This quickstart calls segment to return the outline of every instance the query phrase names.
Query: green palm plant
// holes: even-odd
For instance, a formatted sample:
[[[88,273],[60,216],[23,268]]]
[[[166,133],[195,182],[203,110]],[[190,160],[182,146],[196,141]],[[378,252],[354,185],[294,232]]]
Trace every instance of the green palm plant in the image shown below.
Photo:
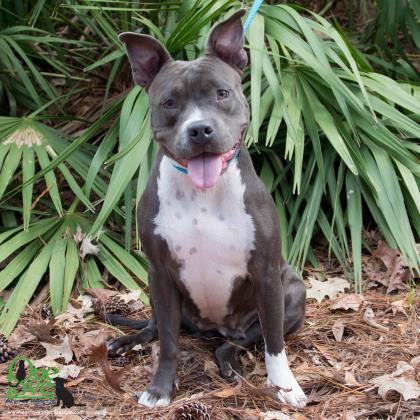
[[[32,211],[34,207],[33,200],[34,178],[36,166],[45,170],[57,156],[66,146],[66,142],[56,131],[49,128],[35,119],[31,118],[5,117],[0,117],[0,200],[14,177],[22,178],[22,196],[23,226],[26,231],[29,225]],[[45,185],[43,192],[48,191],[52,204],[59,215],[63,216],[63,207],[60,195],[58,182],[54,171],[45,171],[44,175]],[[68,166],[63,163],[59,163],[56,169],[66,181],[70,188],[89,210],[93,212],[93,207],[72,174]]]
[[[415,153],[419,149],[414,140],[420,136],[420,127],[414,116],[420,112],[420,103],[414,95],[394,81],[367,68],[354,48],[349,48],[348,40],[319,15],[307,20],[289,6],[263,6],[260,16],[252,23],[248,36],[251,53],[251,82],[250,97],[253,118],[248,140],[255,142],[264,134],[269,157],[264,156],[262,176],[267,180],[266,184],[277,196],[278,208],[282,207],[282,231],[297,238],[291,245],[287,240],[284,252],[292,263],[302,269],[308,254],[310,241],[316,231],[320,230],[329,242],[334,254],[344,263],[353,257],[356,284],[360,290],[361,272],[361,234],[363,222],[363,211],[369,210],[388,242],[401,250],[413,268],[418,262],[414,237],[409,219],[415,224],[419,208],[419,193],[417,184],[419,169]],[[280,165],[278,155],[284,155],[294,166],[289,165],[290,178]],[[279,182],[272,188],[273,167],[274,174],[290,181],[285,187]],[[277,135],[283,120],[288,132]],[[350,233],[352,253],[349,252],[348,232]],[[273,156],[273,145],[279,153]]]
[[[12,293],[0,315],[0,329],[5,334],[10,334],[23,310],[29,302],[44,275],[49,275],[49,285],[51,306],[55,315],[65,310],[72,291],[78,280],[78,287],[83,289],[95,287],[105,287],[101,272],[105,269],[125,287],[131,290],[141,289],[139,285],[132,277],[135,277],[142,282],[143,286],[147,285],[147,262],[140,256],[126,251],[116,238],[107,232],[103,232],[97,245],[92,245],[86,233],[90,228],[91,221],[83,215],[69,210],[63,217],[46,218],[31,224],[26,231],[20,226],[0,234],[0,261],[10,259],[9,263],[0,273],[0,290],[3,290],[17,278],[17,281]],[[143,293],[139,297],[148,304],[147,295]]]
[[[88,234],[94,221],[94,206],[87,197],[94,192],[101,203],[106,193],[106,182],[97,174],[102,172],[104,179],[108,177],[101,165],[100,155],[116,142],[117,119],[105,135],[102,145],[93,156],[89,148],[84,147],[97,130],[114,115],[120,101],[116,101],[81,137],[74,141],[64,134],[41,123],[36,115],[22,118],[12,117],[0,117],[0,182],[3,205],[22,190],[22,209],[13,209],[22,214],[23,224],[0,233],[0,261],[8,263],[0,272],[0,292],[16,281],[13,292],[0,314],[0,328],[5,334],[9,334],[44,276],[49,275],[51,305],[55,315],[66,309],[71,292],[76,283],[83,289],[90,287],[104,287],[103,275],[104,269],[126,288],[137,289],[141,287],[133,280],[133,276],[141,281],[143,289],[147,283],[147,263],[142,256],[131,251],[130,246],[124,247],[120,235],[102,231],[99,243],[92,245]],[[50,210],[34,211],[37,200],[32,204],[35,181],[44,178],[46,184],[40,188],[50,195]],[[60,195],[61,191],[54,173],[59,173],[73,194],[74,200],[65,211]],[[116,218],[126,218],[124,212],[115,208]],[[79,186],[73,174],[85,180],[84,186]],[[89,213],[81,213],[76,210],[81,204]],[[141,294],[141,300],[148,302],[147,294]],[[30,224],[31,216],[38,219]],[[15,186],[20,180],[21,186]],[[55,212],[59,216],[51,216]]]
[[[415,61],[419,58],[418,50],[420,49],[420,3],[415,0],[402,0],[397,2],[382,0],[376,2],[377,12],[375,18],[367,26],[364,41],[373,40],[373,47],[380,55],[385,57],[389,61],[398,61],[409,64],[413,69],[417,76],[417,81],[419,77],[419,69],[414,66]],[[407,55],[407,50],[411,50],[412,54]]]
[[[35,109],[45,103],[49,99],[54,99],[59,95],[47,77],[57,77],[61,78],[72,77],[70,69],[58,59],[48,58],[52,51],[60,50],[59,45],[63,42],[60,38],[52,36],[48,32],[34,28],[23,26],[15,26],[0,30],[0,103],[5,110],[7,102],[10,115],[16,115],[18,106],[22,105],[27,109]],[[80,41],[68,40],[68,44],[79,45]],[[42,62],[44,69],[40,67],[38,62]]]
[[[0,110],[4,111],[8,110],[10,115],[17,115],[20,105],[27,109],[34,110],[45,104],[49,100],[57,100],[58,92],[51,82],[52,78],[61,79],[82,80],[79,69],[86,63],[79,52],[93,45],[79,39],[67,39],[64,46],[63,40],[52,23],[50,16],[55,15],[59,17],[59,22],[66,28],[72,23],[60,10],[60,1],[33,0],[27,1],[11,1],[7,0],[2,3],[0,11]],[[83,33],[83,29],[73,24],[71,29],[75,32]],[[60,27],[60,32],[65,31]]]
[[[412,268],[419,263],[414,237],[420,233],[418,214],[420,208],[418,152],[420,91],[414,83],[407,82],[413,71],[407,72],[402,83],[375,72],[369,63],[370,59],[348,40],[343,31],[316,14],[300,15],[297,8],[281,4],[264,4],[246,34],[251,64],[243,76],[245,93],[251,106],[252,118],[246,138],[256,168],[277,204],[285,257],[301,271],[307,261],[318,264],[313,248],[315,240],[324,237],[330,251],[354,280],[357,290],[361,291],[362,228],[372,219],[391,247],[399,248]],[[150,128],[147,94],[137,86],[109,101],[98,118],[87,125],[83,132],[73,137],[47,125],[50,117],[41,115],[41,110],[48,110],[49,102],[38,111],[21,118],[0,117],[0,209],[5,225],[0,231],[0,290],[14,286],[14,291],[0,314],[0,329],[8,334],[43,278],[49,276],[51,300],[55,314],[64,310],[73,287],[103,287],[102,271],[106,270],[126,288],[145,287],[147,263],[132,247],[139,248],[134,216],[137,203],[145,187],[157,150]],[[127,64],[123,47],[116,37],[119,31],[136,30],[153,35],[163,42],[176,59],[192,59],[203,53],[210,26],[242,6],[237,0],[216,0],[152,3],[96,0],[68,1],[54,8],[58,21],[69,25],[71,37],[85,33],[87,42],[101,43],[99,56],[84,46],[77,57],[78,66],[84,64],[87,75],[110,71],[104,85],[104,97],[111,93],[111,87]],[[33,194],[44,179],[42,209],[34,206]],[[60,185],[68,187],[72,196],[69,204],[60,197]],[[10,222],[9,213],[22,215],[23,224]],[[42,12],[31,14],[31,19],[41,25]],[[22,194],[22,209],[16,204],[17,194]]]

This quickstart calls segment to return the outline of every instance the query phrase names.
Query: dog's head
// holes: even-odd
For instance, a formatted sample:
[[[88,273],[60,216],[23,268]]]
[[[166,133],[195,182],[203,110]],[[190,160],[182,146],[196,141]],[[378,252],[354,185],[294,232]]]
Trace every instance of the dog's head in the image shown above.
[[[61,377],[55,377],[54,379],[53,377],[53,380],[56,384],[58,387],[63,387],[66,382],[66,379]]]
[[[196,187],[205,188],[213,186],[240,144],[249,121],[249,108],[241,89],[241,73],[247,63],[247,55],[243,48],[244,34],[241,18],[245,12],[240,10],[223,22],[215,26],[209,35],[206,52],[204,56],[190,62],[173,60],[163,45],[157,40],[149,36],[133,33],[122,33],[119,38],[126,44],[127,52],[132,68],[134,81],[148,91],[150,103],[152,128],[155,139],[162,146],[165,153],[170,157],[188,168],[189,175]]]

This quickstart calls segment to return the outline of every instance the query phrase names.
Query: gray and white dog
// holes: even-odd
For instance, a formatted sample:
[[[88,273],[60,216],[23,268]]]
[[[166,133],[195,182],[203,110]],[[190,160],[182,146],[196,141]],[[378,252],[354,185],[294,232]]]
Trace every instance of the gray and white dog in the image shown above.
[[[160,338],[159,366],[151,384],[139,396],[139,403],[151,407],[169,405],[177,384],[178,337],[181,325],[193,333],[227,338],[215,353],[222,377],[233,378],[240,369],[237,358],[238,352],[245,347],[264,340],[268,382],[278,387],[278,400],[297,406],[304,406],[307,400],[289,367],[284,346],[284,335],[294,331],[302,325],[304,316],[305,289],[302,281],[282,259],[278,219],[274,202],[255,172],[243,138],[249,122],[249,109],[241,88],[241,73],[247,63],[242,20],[245,11],[241,10],[213,28],[209,37],[205,56],[189,62],[173,60],[163,45],[152,37],[135,33],[122,33],[120,39],[125,43],[135,82],[147,90],[150,98],[151,122],[155,140],[161,146],[147,186],[138,206],[138,215],[142,245],[150,263],[150,283],[152,315],[139,333],[120,337],[109,343],[110,352],[123,353],[136,345]]]

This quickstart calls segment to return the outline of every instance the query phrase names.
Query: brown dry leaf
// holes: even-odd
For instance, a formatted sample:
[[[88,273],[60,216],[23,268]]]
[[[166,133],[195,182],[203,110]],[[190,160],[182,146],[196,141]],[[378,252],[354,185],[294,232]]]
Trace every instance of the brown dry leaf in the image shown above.
[[[97,345],[91,346],[89,355],[89,359],[94,362],[98,363],[100,366],[105,365],[109,365],[107,358],[108,352],[107,348],[106,343],[107,342],[103,341],[101,343]]]
[[[57,324],[58,323],[65,322],[69,328],[75,324],[84,321],[84,315],[90,312],[93,312],[92,301],[91,297],[86,295],[78,297],[77,301],[73,301],[73,304],[69,303],[66,310],[63,314],[59,315],[55,318]]]
[[[47,352],[45,358],[49,358],[55,360],[59,358],[64,358],[65,363],[69,363],[72,360],[73,354],[70,337],[66,334],[62,343],[58,345],[54,345],[49,343],[40,342],[45,348]]]
[[[407,331],[407,323],[398,323],[397,326],[397,328],[399,332],[401,335],[405,335]]]
[[[294,418],[280,411],[268,411],[264,413],[261,413],[262,417],[261,416],[262,420],[291,420]]]
[[[105,338],[104,329],[85,331],[85,328],[72,328],[73,335],[73,339],[74,343],[73,348],[74,353],[77,360],[80,360],[89,353],[91,347],[100,344]]]
[[[63,420],[83,420],[83,418],[75,414],[66,414],[60,419]],[[66,386],[67,388],[67,383]]]
[[[108,353],[107,347],[105,341],[102,341],[99,345],[91,347],[91,351],[88,356],[90,360],[96,362],[100,367],[105,374],[105,378],[108,384],[114,389],[120,392],[124,392],[121,388],[120,383],[121,385],[122,375],[132,367],[128,366],[124,367],[115,371],[112,371],[110,363],[107,359]]]
[[[322,355],[325,359],[332,367],[336,367],[337,363],[337,353],[333,353],[332,349],[331,349],[326,346],[317,343],[313,343],[316,348]]]
[[[60,377],[66,378],[70,377],[73,378],[77,378],[82,370],[83,368],[80,367],[75,364],[68,364],[70,365],[65,365],[60,368]]]
[[[248,379],[255,375],[257,375],[263,377],[267,374],[265,367],[266,366],[257,359],[255,359],[255,364],[253,369],[252,372],[251,372],[246,375],[246,379]],[[289,364],[291,361],[289,357],[289,359]]]
[[[71,381],[66,382],[66,388],[69,388],[77,385],[90,378],[89,376],[82,376],[78,378]]]
[[[47,322],[42,320],[40,321],[32,321],[28,322],[27,327],[26,327],[28,331],[29,332],[34,335],[38,338],[38,340],[45,342],[51,342],[52,338],[51,335],[51,331],[54,325],[55,321],[56,320],[51,320]]]
[[[387,293],[390,293],[396,290],[406,290],[407,286],[406,283],[408,279],[408,270],[406,270],[406,263],[398,250],[391,248],[383,241],[379,241],[378,244],[377,249],[372,252],[372,255],[382,261],[387,269],[385,273],[375,273],[371,274],[372,280],[376,281],[386,286],[387,286]]]
[[[343,320],[341,319],[339,319],[335,321],[332,327],[332,332],[336,341],[341,343],[343,335],[344,331],[344,327],[345,325]]]
[[[406,316],[408,319],[408,317],[406,310],[404,310],[409,308],[409,305],[407,301],[407,296],[406,298],[396,301],[395,301],[391,303],[391,307],[393,314],[394,315],[395,315],[399,312],[400,312]]]
[[[213,392],[213,396],[220,398],[227,398],[240,394],[241,390],[240,391],[240,386],[236,386],[238,387],[228,387],[218,391]]]
[[[54,360],[49,360],[40,359],[33,361],[33,365],[38,368],[41,367],[43,368],[48,367],[53,367],[57,368],[60,372],[56,375],[63,378],[77,378],[80,373],[83,369],[83,368],[73,363],[73,364],[64,365],[59,363]]]
[[[88,288],[84,290],[86,291],[86,293],[93,297],[102,300],[106,300],[107,298],[120,294],[116,291],[107,289],[99,288]]]
[[[119,296],[125,303],[129,304],[138,301],[142,292],[139,288],[138,290],[135,290],[128,293],[123,294],[119,294]]]
[[[415,377],[415,368],[403,361],[397,363],[397,368],[393,373],[384,375],[371,379],[372,383],[379,387],[378,392],[382,397],[385,400],[389,391],[395,391],[402,395],[405,401],[418,398],[420,397],[420,386]]]
[[[419,363],[420,365],[420,355],[418,356],[417,356],[412,359],[411,359],[409,364],[413,367],[416,367]]]
[[[36,340],[36,336],[29,332],[24,324],[19,324],[14,330],[13,332],[8,339],[9,342],[11,346],[15,347],[19,347],[24,344],[28,342]]]
[[[350,284],[347,280],[337,277],[333,277],[329,278],[325,281],[319,281],[313,277],[310,277],[309,280],[311,287],[306,290],[307,294],[306,299],[312,299],[310,298],[316,299],[319,303],[327,296],[331,299],[336,298],[340,292],[344,292],[344,290],[350,288]]]
[[[389,328],[378,323],[375,319],[375,315],[373,310],[371,307],[367,307],[363,315],[363,319],[365,320],[367,324],[375,328],[388,332]]]
[[[78,224],[76,231],[76,232],[73,236],[73,237],[75,241],[79,246],[79,254],[82,259],[83,260],[87,254],[98,255],[99,253],[99,248],[91,242],[92,238],[88,235],[84,233],[83,232],[80,226]]]
[[[144,305],[142,301],[140,300],[140,296],[142,292],[141,290],[135,290],[125,294],[123,294],[119,295],[122,300],[126,302],[129,306],[131,311],[137,311],[143,309]]]
[[[348,371],[345,372],[344,381],[345,385],[349,386],[353,386],[358,387],[362,385],[357,381],[352,372]]]
[[[264,414],[259,410],[252,409],[246,408],[242,409],[241,410],[241,420],[261,420],[263,419],[262,415]]]
[[[41,342],[41,344],[46,350],[46,355],[44,358],[33,361],[34,366],[38,367],[45,366],[49,366],[54,365],[55,360],[62,358],[64,359],[65,363],[69,363],[73,357],[73,352],[71,347],[71,343],[70,336],[66,335],[62,343],[58,345],[53,344],[44,342]]]
[[[204,365],[204,372],[216,372],[218,371],[218,367],[217,367],[216,363],[211,360],[205,360]]]
[[[364,302],[364,297],[360,294],[353,293],[351,294],[344,294],[339,296],[339,297],[331,307],[332,310],[344,309],[345,310],[351,310],[358,311],[360,307]]]

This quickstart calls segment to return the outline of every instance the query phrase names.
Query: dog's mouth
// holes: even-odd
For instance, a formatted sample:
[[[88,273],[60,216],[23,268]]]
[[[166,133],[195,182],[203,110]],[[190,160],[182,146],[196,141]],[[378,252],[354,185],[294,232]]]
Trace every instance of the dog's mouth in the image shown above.
[[[240,144],[239,142],[234,145],[234,147],[227,152],[221,154],[207,153],[203,153],[192,159],[187,161],[185,166],[187,167],[188,175],[195,187],[202,189],[213,187],[217,182],[220,176],[227,168],[230,161],[234,156]]]
[[[230,162],[236,155],[240,146],[245,130],[243,130],[239,140],[232,148],[225,152],[219,154],[206,152],[195,156],[192,158],[187,160],[183,159],[177,159],[166,150],[165,150],[168,155],[184,168],[188,176],[196,188],[205,189],[215,186],[219,179],[219,178],[227,168]]]

